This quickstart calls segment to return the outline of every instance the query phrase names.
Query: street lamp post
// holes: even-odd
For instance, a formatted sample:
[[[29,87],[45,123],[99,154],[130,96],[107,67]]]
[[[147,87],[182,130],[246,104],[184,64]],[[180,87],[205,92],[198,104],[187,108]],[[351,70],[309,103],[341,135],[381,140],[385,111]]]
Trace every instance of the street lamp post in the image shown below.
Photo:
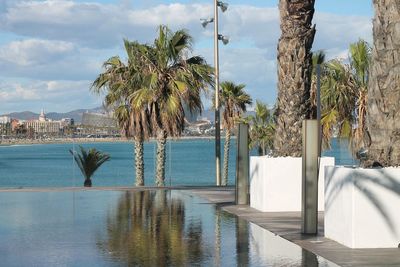
[[[216,175],[216,185],[219,186],[221,185],[221,150],[220,129],[220,114],[219,91],[219,52],[218,35],[219,37],[218,28],[218,1],[214,0],[214,57],[215,79],[215,141]]]
[[[222,2],[217,0],[214,0],[214,18],[206,19],[202,19],[202,26],[206,27],[208,23],[214,22],[214,53],[215,85],[215,138],[215,142],[216,176],[216,185],[219,186],[221,185],[221,149],[220,126],[220,115],[219,84],[219,45],[218,41],[221,40],[224,45],[228,44],[229,40],[226,36],[219,34],[218,25],[218,7],[224,12],[228,9],[228,4]]]

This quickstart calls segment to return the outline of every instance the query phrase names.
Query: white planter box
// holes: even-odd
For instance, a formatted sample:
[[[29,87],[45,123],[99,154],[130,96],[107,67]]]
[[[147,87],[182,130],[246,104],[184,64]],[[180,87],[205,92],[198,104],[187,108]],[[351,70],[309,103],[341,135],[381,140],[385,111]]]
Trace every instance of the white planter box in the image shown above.
[[[264,156],[260,157],[250,157],[250,206],[264,212],[274,212],[301,211],[302,177],[302,158],[284,157],[273,158],[271,157]],[[318,205],[320,211],[324,210],[324,166],[334,166],[334,158],[330,157],[321,158],[319,178]]]
[[[400,168],[367,169],[343,167],[327,167],[325,181],[325,236],[342,244],[351,248],[397,248],[400,242]]]

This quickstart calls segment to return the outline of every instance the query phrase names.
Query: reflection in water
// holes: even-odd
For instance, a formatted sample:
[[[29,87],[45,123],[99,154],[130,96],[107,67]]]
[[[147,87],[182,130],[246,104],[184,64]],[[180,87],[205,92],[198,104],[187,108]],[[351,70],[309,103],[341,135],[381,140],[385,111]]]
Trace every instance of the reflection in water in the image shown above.
[[[9,267],[30,266],[160,266],[310,266],[337,266],[324,259],[303,250],[298,246],[256,225],[230,215],[217,207],[197,197],[178,191],[167,191],[158,190],[137,192],[104,191],[56,192],[32,192],[0,193],[0,265]]]
[[[316,255],[308,251],[303,249],[302,252],[302,265],[300,266],[313,267],[318,267],[319,265],[319,263]]]
[[[237,266],[249,266],[249,223],[241,219],[236,218],[236,248]]]
[[[215,247],[214,266],[220,266],[221,264],[221,228],[220,230],[221,224],[221,219],[220,217],[221,213],[217,211],[215,215]]]
[[[134,265],[147,266],[185,266],[195,264],[199,264],[202,260],[204,254],[202,246],[202,227],[200,221],[185,221],[185,208],[182,200],[167,197],[167,191],[159,190],[155,191],[127,192],[121,197],[115,210],[107,218],[107,230],[106,237],[102,240],[98,242],[98,246],[107,257],[111,257],[113,261],[118,261],[130,266]]]

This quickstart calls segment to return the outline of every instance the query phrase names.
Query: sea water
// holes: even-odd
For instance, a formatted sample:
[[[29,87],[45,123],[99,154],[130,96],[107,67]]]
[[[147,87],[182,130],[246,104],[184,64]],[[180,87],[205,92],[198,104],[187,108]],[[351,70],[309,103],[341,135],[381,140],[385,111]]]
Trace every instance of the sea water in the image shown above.
[[[92,178],[93,186],[133,186],[135,182],[134,157],[134,146],[132,142],[113,142],[109,143],[88,143],[48,144],[5,146],[0,146],[0,187],[7,188],[34,187],[60,187],[83,186],[83,178],[69,150],[79,151],[80,145],[86,148],[95,148],[110,155],[111,159],[98,169]],[[215,185],[215,141],[208,139],[193,139],[187,140],[168,141],[166,147],[166,179],[165,184],[174,186],[181,185]],[[145,185],[154,186],[156,150],[156,142],[152,141],[144,143],[145,181]],[[335,157],[337,165],[352,165],[356,164],[348,151],[346,142],[340,142],[334,139],[331,150],[324,152],[325,155]],[[229,161],[228,184],[233,185],[235,179],[236,141],[234,138],[231,142]],[[251,155],[256,155],[256,151],[251,151]],[[223,140],[222,147],[221,156],[223,156]]]

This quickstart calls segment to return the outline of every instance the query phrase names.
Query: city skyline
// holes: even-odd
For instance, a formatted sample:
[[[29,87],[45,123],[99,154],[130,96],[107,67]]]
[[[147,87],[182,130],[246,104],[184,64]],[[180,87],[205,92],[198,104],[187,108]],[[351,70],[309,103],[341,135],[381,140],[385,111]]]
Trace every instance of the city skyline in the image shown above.
[[[81,108],[93,108],[101,105],[102,98],[89,93],[90,84],[100,72],[102,63],[111,56],[118,55],[125,60],[122,38],[144,42],[150,42],[155,38],[157,25],[167,23],[172,29],[187,28],[195,40],[194,53],[203,55],[211,65],[213,58],[212,26],[204,30],[200,24],[200,18],[212,17],[212,1],[191,1],[187,0],[175,1],[114,1],[110,0],[46,1],[3,0],[0,7],[0,114],[29,110],[34,111],[43,108],[49,111],[64,112]],[[279,24],[278,1],[234,0],[225,2],[230,3],[228,11],[220,15],[220,32],[231,37],[230,45],[220,47],[221,79],[247,84],[247,90],[254,99],[259,99],[271,105],[275,102],[276,92],[276,47],[280,33]],[[328,58],[338,57],[347,58],[347,48],[350,43],[362,38],[370,42],[372,38],[372,4],[362,0],[350,1],[341,0],[335,1],[317,1],[314,21],[317,25],[317,33],[313,50],[325,49]],[[211,104],[205,103],[206,108]]]

